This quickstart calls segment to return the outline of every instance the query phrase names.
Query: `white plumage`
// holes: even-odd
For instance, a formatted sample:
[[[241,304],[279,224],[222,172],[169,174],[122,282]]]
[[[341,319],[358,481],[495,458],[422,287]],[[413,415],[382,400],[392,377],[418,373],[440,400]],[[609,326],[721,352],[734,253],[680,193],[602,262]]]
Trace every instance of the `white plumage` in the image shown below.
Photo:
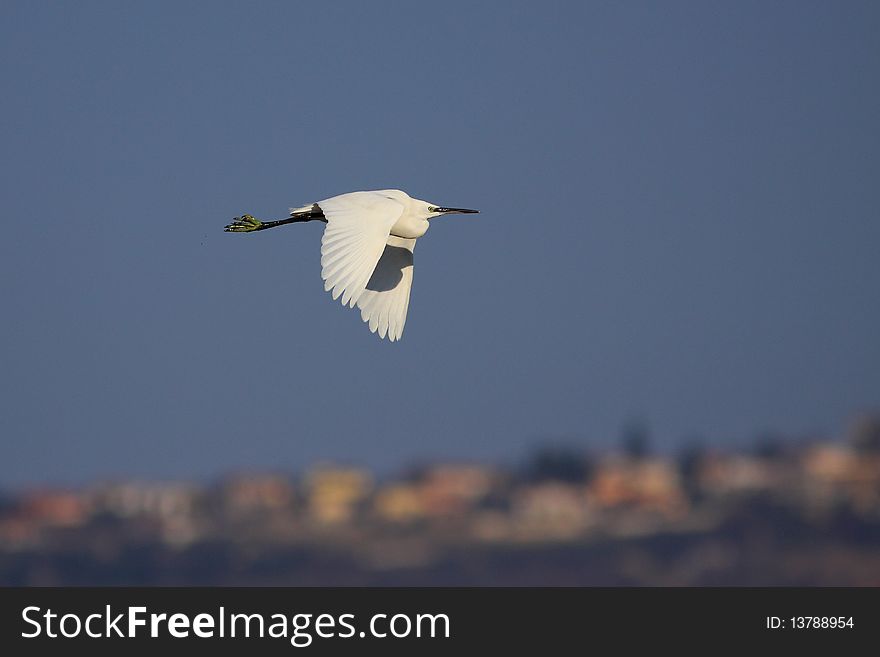
[[[443,207],[412,198],[401,190],[390,189],[347,193],[291,210],[290,218],[271,222],[261,222],[248,215],[237,218],[225,228],[230,232],[252,232],[288,223],[315,220],[326,221],[321,247],[321,273],[325,289],[331,293],[334,300],[341,299],[342,304],[360,309],[362,318],[373,332],[393,342],[401,338],[406,321],[413,276],[413,253],[416,240],[428,230],[430,218],[453,213],[476,213],[476,210]]]

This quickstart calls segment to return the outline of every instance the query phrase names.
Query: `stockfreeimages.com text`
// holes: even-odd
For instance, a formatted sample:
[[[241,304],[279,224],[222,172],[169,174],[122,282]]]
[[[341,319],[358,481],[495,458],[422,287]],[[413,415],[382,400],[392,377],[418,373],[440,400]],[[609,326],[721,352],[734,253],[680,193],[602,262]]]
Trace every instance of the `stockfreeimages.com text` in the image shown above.
[[[34,606],[24,607],[22,617],[28,628],[20,634],[24,638],[73,638],[83,636],[91,638],[110,638],[162,637],[185,638],[192,636],[200,638],[285,638],[295,647],[308,647],[315,638],[351,638],[355,637],[398,638],[412,637],[423,638],[450,638],[450,618],[445,614],[373,614],[365,626],[358,631],[354,614],[302,613],[290,614],[230,613],[222,606],[214,613],[199,613],[193,616],[185,613],[149,613],[145,606],[130,606],[119,612],[106,605],[103,611],[82,616],[75,613],[62,613]]]

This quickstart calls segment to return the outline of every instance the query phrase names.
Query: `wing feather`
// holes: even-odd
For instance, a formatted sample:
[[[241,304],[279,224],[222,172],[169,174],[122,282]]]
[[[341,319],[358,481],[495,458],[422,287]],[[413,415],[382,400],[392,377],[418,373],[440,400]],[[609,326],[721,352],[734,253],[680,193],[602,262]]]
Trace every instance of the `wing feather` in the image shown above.
[[[404,207],[402,203],[379,192],[352,192],[318,202],[328,222],[322,238],[321,275],[325,282],[325,290],[330,291],[334,300],[342,296],[342,303],[353,307],[363,293],[385,249],[391,228],[402,214]]]
[[[413,277],[413,253],[416,240],[401,238],[389,235],[385,249],[372,274],[364,290],[357,300],[363,321],[368,323],[371,332],[377,332],[381,339],[386,337],[393,342],[401,338],[406,319]]]

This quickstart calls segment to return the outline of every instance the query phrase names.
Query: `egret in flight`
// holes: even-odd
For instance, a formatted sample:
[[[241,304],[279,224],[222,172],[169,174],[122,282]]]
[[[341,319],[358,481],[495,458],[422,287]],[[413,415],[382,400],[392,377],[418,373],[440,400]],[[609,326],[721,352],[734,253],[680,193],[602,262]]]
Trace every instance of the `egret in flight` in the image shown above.
[[[334,300],[342,297],[342,304],[360,308],[362,320],[367,322],[371,331],[393,342],[401,338],[406,319],[413,276],[413,252],[416,240],[427,232],[430,219],[443,215],[458,213],[471,214],[478,210],[445,207],[413,198],[401,190],[384,190],[351,192],[290,210],[290,216],[285,219],[263,222],[247,214],[236,218],[224,228],[228,232],[254,232],[287,224],[317,220],[326,223],[321,246],[321,275]]]

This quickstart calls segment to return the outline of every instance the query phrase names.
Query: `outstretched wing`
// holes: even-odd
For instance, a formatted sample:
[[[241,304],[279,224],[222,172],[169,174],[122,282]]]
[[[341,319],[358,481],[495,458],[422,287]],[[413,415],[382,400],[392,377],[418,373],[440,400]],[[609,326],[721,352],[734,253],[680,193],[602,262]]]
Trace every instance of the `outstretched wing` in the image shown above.
[[[387,336],[392,342],[401,338],[406,319],[413,276],[413,252],[416,240],[397,237],[389,235],[384,251],[372,275],[357,302],[363,321],[368,322],[370,330],[379,334],[380,338]]]
[[[385,248],[392,227],[405,209],[401,203],[378,192],[363,191],[344,194],[317,203],[328,221],[322,238],[321,257],[322,273],[326,291],[331,291],[334,300],[342,296],[342,304],[353,307],[363,293]]]

